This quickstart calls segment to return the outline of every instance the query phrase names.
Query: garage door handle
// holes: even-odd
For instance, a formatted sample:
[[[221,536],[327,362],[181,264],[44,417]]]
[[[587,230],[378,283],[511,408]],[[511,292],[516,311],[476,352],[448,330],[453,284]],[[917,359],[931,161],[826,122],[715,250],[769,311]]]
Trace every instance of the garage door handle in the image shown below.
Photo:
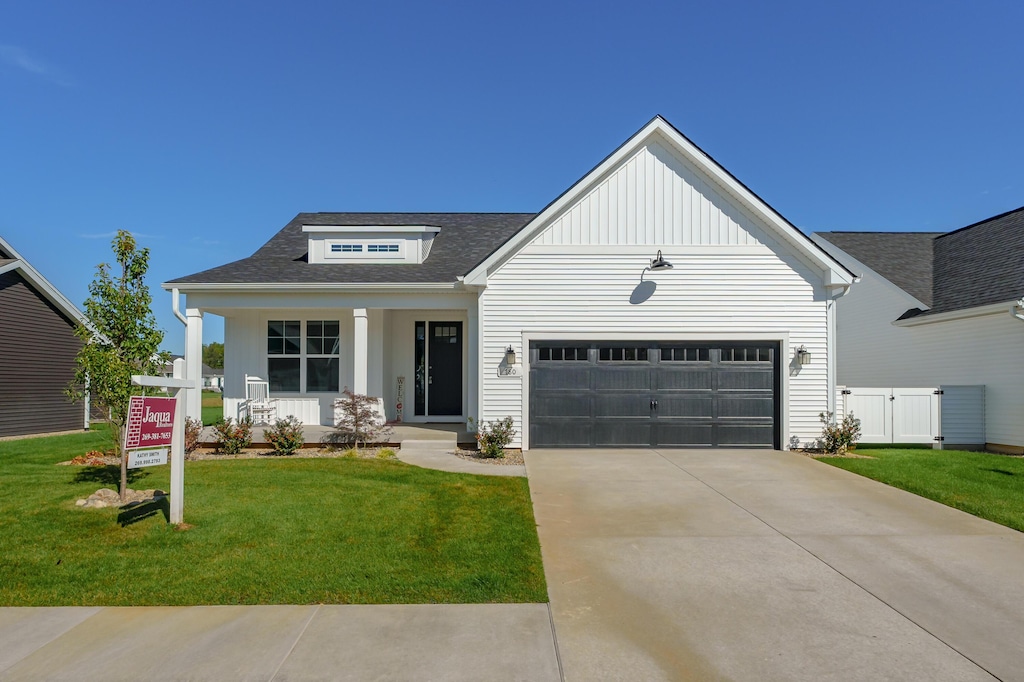
[[[656,410],[658,407],[658,401],[656,400],[651,400],[650,405],[651,409]]]

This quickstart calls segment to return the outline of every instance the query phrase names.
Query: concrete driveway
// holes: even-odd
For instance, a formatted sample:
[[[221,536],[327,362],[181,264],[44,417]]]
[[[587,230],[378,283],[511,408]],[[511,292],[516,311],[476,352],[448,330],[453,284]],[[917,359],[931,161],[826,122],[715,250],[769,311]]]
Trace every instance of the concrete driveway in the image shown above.
[[[993,680],[1024,680],[1024,534],[789,452],[664,450],[571,451],[532,450],[526,458],[563,671],[566,680]]]

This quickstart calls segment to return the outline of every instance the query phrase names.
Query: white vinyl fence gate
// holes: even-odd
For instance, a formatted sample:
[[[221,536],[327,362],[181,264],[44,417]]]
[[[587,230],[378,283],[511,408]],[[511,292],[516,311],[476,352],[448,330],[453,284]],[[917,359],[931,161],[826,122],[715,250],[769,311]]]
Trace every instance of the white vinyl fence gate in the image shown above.
[[[850,412],[861,421],[861,443],[880,443],[933,444],[935,448],[952,447],[984,447],[985,441],[984,386],[945,386],[924,388],[901,388],[889,387],[867,388],[839,387],[837,405],[839,418]]]

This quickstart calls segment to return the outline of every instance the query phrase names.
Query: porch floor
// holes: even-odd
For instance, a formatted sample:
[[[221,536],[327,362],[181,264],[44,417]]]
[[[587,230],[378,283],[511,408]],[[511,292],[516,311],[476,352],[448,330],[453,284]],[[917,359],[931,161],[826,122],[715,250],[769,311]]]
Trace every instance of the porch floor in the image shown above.
[[[422,424],[401,423],[390,425],[392,432],[387,441],[381,445],[400,446],[403,441],[410,440],[422,441],[427,440],[446,441],[475,447],[475,436],[467,432],[462,424],[446,424],[442,423]],[[323,437],[333,431],[333,427],[318,425],[307,425],[302,428],[306,442],[310,444],[319,443]],[[264,425],[253,426],[253,447],[263,447],[268,445],[264,432],[270,427]],[[203,429],[200,441],[203,447],[212,446],[215,442],[213,427],[207,426]]]

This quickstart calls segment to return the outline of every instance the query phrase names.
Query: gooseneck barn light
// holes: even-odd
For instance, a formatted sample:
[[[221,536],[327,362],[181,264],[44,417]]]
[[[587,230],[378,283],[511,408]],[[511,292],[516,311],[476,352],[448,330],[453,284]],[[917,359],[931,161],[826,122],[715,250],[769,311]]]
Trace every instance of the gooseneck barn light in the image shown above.
[[[665,259],[662,254],[662,251],[659,249],[655,258],[651,260],[649,265],[645,267],[641,274],[641,283],[643,280],[644,276],[647,271],[665,270],[674,268],[673,264]]]

